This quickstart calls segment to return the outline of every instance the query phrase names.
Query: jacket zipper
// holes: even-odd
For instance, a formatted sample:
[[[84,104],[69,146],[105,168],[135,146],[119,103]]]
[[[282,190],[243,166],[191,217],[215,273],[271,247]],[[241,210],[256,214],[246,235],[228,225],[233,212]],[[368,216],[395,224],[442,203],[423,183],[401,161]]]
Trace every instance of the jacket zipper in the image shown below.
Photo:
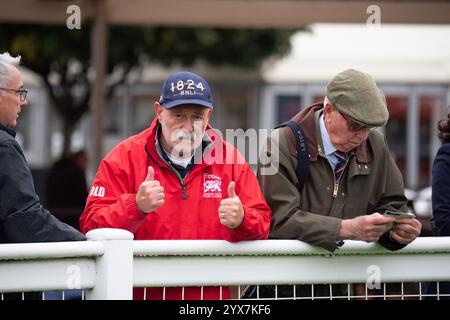
[[[172,171],[175,175],[177,178],[179,182],[183,193],[182,192],[182,197],[184,200],[188,198],[187,191],[187,187],[184,183],[184,181],[187,176],[187,174],[185,178],[181,178],[181,177],[178,172],[169,165],[170,171]]]
[[[334,171],[330,163],[330,166],[333,172],[334,184],[334,186],[332,196],[334,198],[336,198],[338,193],[339,188],[339,184],[341,179],[338,180],[340,181],[336,181],[335,174],[334,176]],[[349,161],[348,162],[348,158],[347,160],[344,167],[344,172],[345,170],[347,165]],[[341,176],[342,178],[342,175]]]
[[[333,198],[335,198],[337,197],[337,195],[339,187],[339,183],[335,181],[334,185],[333,196],[332,194]]]
[[[332,195],[333,198],[336,198],[337,196],[338,191],[339,187],[339,182],[335,180],[334,170],[331,164],[327,158],[325,157],[327,161],[332,172],[334,184]],[[320,153],[320,148],[319,151]]]
[[[183,199],[187,199],[187,195],[186,184],[185,186],[182,182],[181,186],[183,191],[182,197]]]
[[[172,169],[172,168],[169,164],[170,171],[175,174],[176,177],[179,182],[183,193],[182,192],[182,197],[183,199],[187,199],[188,198],[187,191],[187,187],[184,183],[184,181],[187,176],[187,174],[185,178],[181,178],[181,177],[177,171]]]
[[[182,192],[182,197],[183,199],[187,199],[188,198],[187,191],[187,187],[184,183],[184,181],[187,176],[187,174],[185,178],[181,178],[181,177],[178,172],[174,169],[172,167],[162,156],[157,148],[156,147],[156,151],[161,160],[162,161],[167,165],[169,169],[176,177],[179,182],[183,193]]]

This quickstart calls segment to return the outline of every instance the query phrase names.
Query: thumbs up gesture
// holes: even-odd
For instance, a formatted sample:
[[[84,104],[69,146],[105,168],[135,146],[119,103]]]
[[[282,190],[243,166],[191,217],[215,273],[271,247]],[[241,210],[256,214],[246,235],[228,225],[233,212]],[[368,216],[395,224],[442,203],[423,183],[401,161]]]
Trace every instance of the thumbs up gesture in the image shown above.
[[[224,225],[232,229],[238,227],[242,222],[244,218],[244,210],[241,202],[239,198],[235,192],[235,182],[231,181],[228,187],[228,198],[222,200],[218,210],[220,222]]]
[[[146,179],[142,182],[136,195],[135,200],[136,204],[140,211],[146,214],[159,208],[164,205],[164,188],[161,186],[159,181],[154,179],[154,170],[152,166],[148,166],[148,173]]]

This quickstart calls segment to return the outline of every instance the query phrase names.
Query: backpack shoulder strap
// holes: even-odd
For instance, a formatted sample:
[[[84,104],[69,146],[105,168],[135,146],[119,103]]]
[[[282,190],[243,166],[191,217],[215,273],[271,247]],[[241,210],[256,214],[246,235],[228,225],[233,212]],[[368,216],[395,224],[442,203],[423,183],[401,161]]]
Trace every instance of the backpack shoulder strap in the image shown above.
[[[298,179],[299,183],[298,182],[297,187],[300,193],[302,192],[305,183],[308,178],[309,174],[309,154],[306,139],[303,131],[299,124],[295,121],[289,120],[275,127],[275,129],[287,126],[291,129],[294,135],[296,141],[297,155],[297,159],[298,163],[296,169],[296,175]]]

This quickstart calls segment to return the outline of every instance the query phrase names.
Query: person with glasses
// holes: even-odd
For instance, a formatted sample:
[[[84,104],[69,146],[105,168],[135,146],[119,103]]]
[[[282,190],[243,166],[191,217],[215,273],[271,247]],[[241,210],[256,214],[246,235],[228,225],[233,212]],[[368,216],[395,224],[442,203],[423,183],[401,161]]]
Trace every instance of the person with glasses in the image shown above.
[[[0,90],[3,91],[9,91],[14,92],[19,96],[20,100],[20,102],[25,104],[26,102],[26,98],[28,90],[22,88],[22,87],[19,89],[14,89],[1,87]]]
[[[419,236],[422,224],[416,219],[407,219],[397,220],[383,215],[386,210],[408,212],[402,176],[389,152],[388,146],[382,133],[374,129],[385,125],[389,117],[385,97],[370,75],[353,69],[348,69],[336,75],[327,85],[324,101],[306,108],[298,113],[291,119],[303,129],[307,147],[309,161],[298,162],[295,136],[290,128],[284,127],[273,130],[262,152],[276,170],[264,170],[263,162],[258,165],[258,179],[268,204],[272,210],[270,239],[297,239],[333,252],[347,239],[378,243],[390,250],[396,250],[404,247]],[[297,166],[306,166],[310,169],[306,181],[301,181],[303,188],[299,190],[299,180],[296,173]]]
[[[304,109],[292,118],[303,129],[309,152],[309,175],[301,193],[297,188],[298,181],[295,171],[297,164],[295,141],[292,131],[286,127],[274,130],[267,146],[279,152],[278,171],[272,175],[262,174],[258,169],[258,178],[267,201],[272,210],[271,238],[281,238],[296,239],[334,251],[344,239],[360,240],[368,242],[377,242],[391,250],[402,248],[413,240],[421,233],[421,223],[415,219],[394,220],[382,215],[386,210],[407,212],[407,205],[402,176],[390,154],[385,138],[376,128],[386,124],[389,117],[385,97],[370,75],[350,68],[338,74],[328,83],[326,95],[323,102]],[[393,221],[394,225],[389,231],[385,231]]]
[[[42,206],[34,188],[32,176],[23,152],[21,148],[15,139],[15,128],[22,109],[27,105],[27,90],[23,88],[23,82],[21,73],[17,68],[20,62],[20,57],[13,57],[8,53],[2,53],[0,57],[0,188],[0,243],[48,242],[59,241],[72,241],[85,240],[85,236],[70,226],[61,222]]]

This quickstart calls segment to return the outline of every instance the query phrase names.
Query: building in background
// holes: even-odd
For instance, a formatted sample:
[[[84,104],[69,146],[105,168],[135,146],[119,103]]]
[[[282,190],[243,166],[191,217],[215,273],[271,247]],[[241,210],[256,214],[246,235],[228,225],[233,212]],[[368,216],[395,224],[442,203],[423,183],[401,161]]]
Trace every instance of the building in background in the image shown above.
[[[109,100],[105,113],[105,154],[120,141],[146,128],[154,116],[153,102],[159,98],[162,83],[172,71],[183,69],[189,69],[205,77],[213,88],[215,108],[212,120],[213,125],[224,133],[226,128],[262,128],[269,129],[289,118],[304,107],[323,98],[326,84],[336,73],[348,68],[355,68],[372,74],[386,95],[390,114],[390,120],[384,131],[393,154],[404,176],[406,186],[416,191],[429,185],[432,160],[439,145],[435,129],[437,120],[445,115],[450,104],[450,43],[443,40],[450,38],[450,26],[416,25],[383,25],[377,27],[353,24],[319,24],[310,26],[311,32],[300,32],[293,36],[293,51],[283,59],[266,61],[260,70],[249,71],[222,67],[218,68],[203,66],[166,68],[153,64],[117,89]],[[24,78],[26,86],[30,88],[29,107],[22,113],[18,128],[19,137],[30,163],[34,169],[48,168],[58,157],[62,149],[61,124],[49,105],[45,90],[31,74]],[[91,137],[88,130],[90,118],[85,116],[73,136],[73,150],[84,148]]]
[[[386,95],[390,118],[388,125],[383,129],[394,157],[404,176],[407,187],[415,190],[423,188],[430,184],[432,160],[440,144],[436,135],[436,122],[448,112],[450,89],[450,44],[442,41],[450,36],[450,26],[396,25],[382,25],[378,27],[368,27],[363,25],[329,24],[312,25],[312,33],[300,32],[293,37],[293,51],[289,57],[268,64],[263,71],[264,87],[262,91],[260,127],[270,127],[289,118],[298,111],[298,105],[306,106],[322,99],[327,81],[339,72],[350,67],[371,73]]]

